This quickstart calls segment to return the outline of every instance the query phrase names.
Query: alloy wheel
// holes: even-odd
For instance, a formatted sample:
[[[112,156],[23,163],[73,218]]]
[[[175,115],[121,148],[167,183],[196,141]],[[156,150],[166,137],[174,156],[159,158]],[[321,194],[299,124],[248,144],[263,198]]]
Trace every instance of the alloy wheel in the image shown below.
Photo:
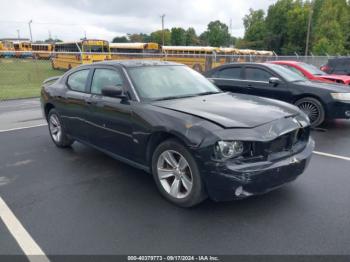
[[[157,170],[158,178],[164,190],[171,196],[175,198],[180,199],[187,197],[191,192],[193,185],[193,178],[191,170],[189,165],[187,161],[184,156],[179,153],[173,150],[166,150],[158,157],[157,166]]]
[[[56,114],[52,114],[50,117],[49,122],[49,127],[51,135],[53,139],[56,143],[59,143],[61,139],[62,131],[62,127],[58,117]]]
[[[297,106],[309,117],[311,123],[313,123],[317,121],[319,119],[320,115],[320,114],[318,106],[311,102],[307,101],[306,101],[302,103]]]

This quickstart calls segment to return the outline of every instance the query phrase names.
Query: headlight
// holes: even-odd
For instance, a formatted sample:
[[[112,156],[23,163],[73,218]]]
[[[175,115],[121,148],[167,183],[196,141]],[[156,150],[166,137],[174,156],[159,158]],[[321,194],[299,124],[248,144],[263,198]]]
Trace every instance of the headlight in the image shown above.
[[[336,100],[349,101],[350,101],[350,93],[331,93],[332,98]]]
[[[232,158],[236,157],[240,155],[244,152],[244,143],[241,141],[218,141],[215,146],[215,154],[217,158],[221,159],[225,159]]]

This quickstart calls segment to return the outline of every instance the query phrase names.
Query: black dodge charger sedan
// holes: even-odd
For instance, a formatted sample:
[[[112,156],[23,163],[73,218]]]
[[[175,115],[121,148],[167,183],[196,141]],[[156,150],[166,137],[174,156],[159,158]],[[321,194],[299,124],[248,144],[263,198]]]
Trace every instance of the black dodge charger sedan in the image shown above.
[[[315,127],[323,123],[325,119],[350,118],[350,90],[349,86],[337,84],[316,82],[309,81],[304,77],[280,65],[266,63],[262,64],[258,63],[231,63],[215,68],[205,73],[205,76],[209,78],[221,89],[225,91],[254,95],[281,100],[298,106],[303,112],[307,114],[313,127]]]
[[[111,156],[152,174],[158,189],[165,198],[180,206],[187,207],[197,204],[208,196],[217,201],[237,199],[267,192],[297,178],[304,170],[308,164],[315,144],[310,136],[310,127],[308,117],[295,106],[283,102],[252,96],[222,92],[203,76],[188,67],[175,62],[135,61],[112,61],[80,66],[59,77],[50,79],[44,82],[41,93],[42,108],[49,125],[49,129],[52,140],[59,147],[69,147],[76,140],[102,151]]]

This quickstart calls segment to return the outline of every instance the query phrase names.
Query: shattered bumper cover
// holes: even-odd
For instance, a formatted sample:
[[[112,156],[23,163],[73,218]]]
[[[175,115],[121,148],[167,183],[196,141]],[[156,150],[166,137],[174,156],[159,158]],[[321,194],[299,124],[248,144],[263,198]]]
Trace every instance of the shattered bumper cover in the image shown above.
[[[308,165],[314,148],[314,141],[310,138],[305,148],[297,154],[275,161],[266,161],[255,163],[236,165],[233,160],[220,163],[211,162],[207,164],[206,173],[207,190],[212,199],[218,201],[225,201],[244,198],[249,196],[261,194],[265,193],[281,186],[296,179],[305,169]]]

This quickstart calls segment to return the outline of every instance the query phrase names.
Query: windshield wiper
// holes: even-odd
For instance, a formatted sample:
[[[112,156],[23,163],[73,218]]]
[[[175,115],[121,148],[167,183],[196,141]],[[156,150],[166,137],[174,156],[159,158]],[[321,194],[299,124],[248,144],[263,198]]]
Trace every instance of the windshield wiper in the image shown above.
[[[154,100],[156,101],[160,101],[167,100],[178,99],[190,97],[192,97],[195,95],[185,95],[183,96],[172,96],[156,99]]]
[[[169,100],[176,99],[187,98],[192,97],[208,95],[212,94],[223,93],[220,91],[210,91],[206,92],[194,94],[179,96],[172,96],[156,99],[154,100],[157,101]]]
[[[222,93],[222,91],[207,91],[209,92],[205,92],[197,94],[195,95],[197,96],[201,96],[215,94]]]
[[[179,96],[169,96],[156,99],[153,101],[160,101],[167,100],[178,99],[191,97],[200,96],[204,96],[209,95],[222,93],[222,91],[210,91],[206,92],[195,94]]]

